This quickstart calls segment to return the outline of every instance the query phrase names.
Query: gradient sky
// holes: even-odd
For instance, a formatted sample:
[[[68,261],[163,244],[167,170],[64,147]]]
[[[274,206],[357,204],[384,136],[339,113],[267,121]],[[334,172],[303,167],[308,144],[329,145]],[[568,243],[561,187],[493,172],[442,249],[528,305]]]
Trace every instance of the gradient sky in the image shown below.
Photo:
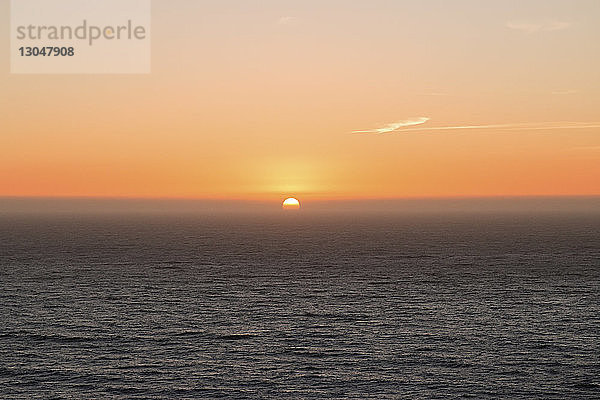
[[[101,196],[271,199],[294,195],[303,199],[526,195],[600,195],[600,2],[596,0],[442,1],[425,0],[313,1],[213,1],[153,0],[151,75],[10,75],[9,70],[9,1],[0,0],[0,196]],[[383,129],[386,133],[356,132]]]

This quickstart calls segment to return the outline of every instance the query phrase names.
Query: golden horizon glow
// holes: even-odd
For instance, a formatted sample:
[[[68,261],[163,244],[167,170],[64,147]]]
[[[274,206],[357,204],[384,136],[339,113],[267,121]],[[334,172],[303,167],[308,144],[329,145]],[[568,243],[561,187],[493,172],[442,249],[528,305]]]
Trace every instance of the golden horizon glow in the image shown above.
[[[282,193],[292,193],[307,203],[316,199],[530,196],[600,196],[600,54],[595,45],[600,34],[600,9],[589,1],[555,2],[545,5],[509,0],[491,4],[471,1],[447,5],[416,0],[397,2],[346,2],[342,8],[334,2],[270,2],[260,5],[245,1],[201,3],[177,0],[153,3],[153,26],[161,28],[152,35],[153,73],[145,75],[19,75],[0,72],[0,196],[180,198],[208,198],[280,201]],[[0,15],[9,20],[9,2],[0,2]],[[7,50],[0,60],[9,65]],[[7,34],[0,44],[9,47]]]

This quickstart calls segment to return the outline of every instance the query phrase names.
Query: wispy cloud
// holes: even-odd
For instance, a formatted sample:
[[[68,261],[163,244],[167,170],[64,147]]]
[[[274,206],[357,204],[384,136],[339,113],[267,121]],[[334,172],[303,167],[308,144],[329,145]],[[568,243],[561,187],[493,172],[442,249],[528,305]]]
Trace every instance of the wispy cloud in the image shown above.
[[[283,16],[279,18],[277,22],[278,25],[290,25],[296,22],[296,18],[292,16]]]
[[[390,123],[383,127],[369,130],[364,130],[354,131],[351,133],[378,133],[380,134],[393,132],[405,127],[413,126],[423,124],[427,122],[430,119],[425,117],[416,118],[407,120],[403,120],[398,122]]]
[[[424,92],[420,93],[417,93],[417,95],[424,96],[433,96],[437,97],[442,96],[448,96],[448,93],[440,92]]]
[[[600,151],[600,146],[579,146],[577,147],[573,147],[568,150],[575,151]]]
[[[351,133],[385,133],[396,132],[400,133],[409,132],[427,132],[444,131],[477,130],[483,130],[490,129],[508,131],[522,131],[572,129],[583,129],[600,128],[600,122],[554,122],[532,123],[493,124],[477,125],[462,125],[440,126],[426,127],[428,126],[411,127],[411,126],[424,124],[430,118],[422,118],[418,120],[411,120],[390,124],[385,127],[377,129],[364,131],[354,131]]]
[[[508,131],[541,130],[575,129],[581,129],[600,128],[600,122],[587,123],[577,122],[549,122],[545,123],[525,123],[503,124],[475,125],[441,126],[443,127],[430,127],[406,129],[401,131],[432,131],[455,130],[469,130],[492,129]]]
[[[553,91],[552,94],[555,95],[566,95],[577,94],[580,92],[576,90],[560,90],[558,91]]]
[[[551,19],[546,19],[542,20],[520,20],[508,21],[505,26],[511,29],[523,31],[528,33],[532,33],[546,31],[557,31],[566,29],[571,26],[571,22],[562,21]]]

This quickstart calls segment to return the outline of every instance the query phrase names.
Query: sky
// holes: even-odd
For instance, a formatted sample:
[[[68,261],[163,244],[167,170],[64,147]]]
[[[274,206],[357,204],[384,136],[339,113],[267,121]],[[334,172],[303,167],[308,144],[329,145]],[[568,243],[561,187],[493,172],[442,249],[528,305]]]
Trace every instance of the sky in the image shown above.
[[[294,196],[302,200],[479,196],[565,196],[600,195],[600,4],[597,0],[489,1],[462,0],[276,1],[221,0],[215,1],[154,0],[152,14],[152,73],[135,75],[29,75],[9,74],[9,0],[0,0],[0,196],[78,196],[270,200]]]

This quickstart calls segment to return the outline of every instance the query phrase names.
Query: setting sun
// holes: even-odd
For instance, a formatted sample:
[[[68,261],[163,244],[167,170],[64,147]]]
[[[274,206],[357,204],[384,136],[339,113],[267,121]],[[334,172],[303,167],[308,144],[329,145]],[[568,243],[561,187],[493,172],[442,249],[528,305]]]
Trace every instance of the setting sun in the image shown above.
[[[282,207],[285,210],[299,210],[300,208],[300,202],[295,198],[291,197],[284,200]]]

